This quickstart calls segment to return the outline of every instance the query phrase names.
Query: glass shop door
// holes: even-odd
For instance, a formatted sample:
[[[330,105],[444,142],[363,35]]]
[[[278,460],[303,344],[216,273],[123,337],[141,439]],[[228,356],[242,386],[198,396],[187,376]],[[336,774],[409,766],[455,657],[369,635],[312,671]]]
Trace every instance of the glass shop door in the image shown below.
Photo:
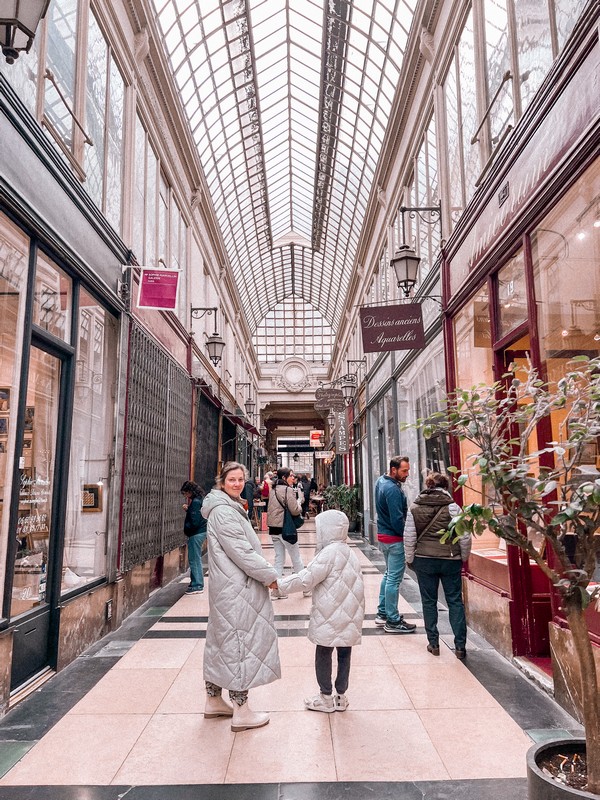
[[[18,687],[51,663],[53,655],[50,645],[52,625],[58,622],[52,615],[57,613],[57,598],[52,597],[51,585],[56,585],[56,570],[61,570],[61,561],[56,542],[54,505],[57,494],[55,483],[57,474],[56,463],[61,385],[62,359],[32,345],[28,374],[24,427],[19,462],[18,513],[13,530],[17,540],[16,553],[12,567],[12,590],[10,602],[10,617],[15,626],[14,632],[11,688]]]

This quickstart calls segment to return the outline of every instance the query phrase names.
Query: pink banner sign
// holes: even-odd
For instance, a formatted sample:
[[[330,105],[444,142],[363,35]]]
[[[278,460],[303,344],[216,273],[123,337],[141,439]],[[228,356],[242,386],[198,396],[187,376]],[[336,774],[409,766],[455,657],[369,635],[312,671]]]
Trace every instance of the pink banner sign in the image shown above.
[[[180,270],[154,269],[142,268],[139,288],[138,303],[138,308],[151,308],[161,310],[176,310],[178,286]]]
[[[421,305],[417,303],[395,305],[360,307],[360,315],[364,352],[376,352],[418,349],[423,349],[425,345],[425,339]]]

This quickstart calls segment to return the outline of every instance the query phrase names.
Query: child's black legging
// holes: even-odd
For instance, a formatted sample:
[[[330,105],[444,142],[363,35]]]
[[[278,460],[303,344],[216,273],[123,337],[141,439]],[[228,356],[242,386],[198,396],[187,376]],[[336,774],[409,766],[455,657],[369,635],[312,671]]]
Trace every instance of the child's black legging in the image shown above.
[[[321,693],[325,695],[332,695],[332,656],[334,648],[320,645],[316,645],[315,660],[316,677]],[[335,682],[335,689],[338,694],[345,694],[348,687],[351,658],[351,647],[337,647],[337,674]]]

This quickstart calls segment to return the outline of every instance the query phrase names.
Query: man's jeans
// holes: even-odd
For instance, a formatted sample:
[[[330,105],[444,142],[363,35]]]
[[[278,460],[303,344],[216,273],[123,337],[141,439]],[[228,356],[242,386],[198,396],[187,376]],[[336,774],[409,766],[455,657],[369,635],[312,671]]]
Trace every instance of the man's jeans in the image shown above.
[[[388,544],[379,542],[379,548],[383,555],[386,563],[386,570],[381,583],[379,599],[377,612],[379,616],[386,618],[388,622],[398,622],[402,617],[398,610],[399,589],[405,570],[405,551],[403,542]]]
[[[190,588],[195,590],[204,588],[204,581],[202,561],[202,547],[207,535],[205,532],[190,536],[187,540],[188,550],[188,558],[190,569]]]

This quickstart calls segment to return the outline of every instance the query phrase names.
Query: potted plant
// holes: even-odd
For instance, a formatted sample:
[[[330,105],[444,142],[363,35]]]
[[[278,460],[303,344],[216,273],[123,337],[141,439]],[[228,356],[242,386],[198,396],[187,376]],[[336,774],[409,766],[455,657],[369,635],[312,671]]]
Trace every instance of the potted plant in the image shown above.
[[[460,475],[458,468],[450,468],[456,475],[456,484],[480,492],[479,502],[469,503],[452,521],[448,535],[457,538],[466,532],[478,535],[488,529],[508,543],[520,547],[536,563],[558,592],[571,634],[579,675],[572,676],[580,701],[586,741],[560,742],[561,753],[572,744],[575,752],[571,764],[587,759],[587,784],[579,789],[563,788],[539,768],[540,751],[547,750],[548,745],[534,747],[527,758],[530,798],[593,797],[600,795],[600,697],[595,660],[585,616],[587,605],[599,599],[600,587],[592,582],[600,549],[600,475],[594,466],[582,468],[592,450],[595,454],[600,430],[600,358],[577,357],[568,364],[569,371],[553,385],[542,382],[531,365],[512,369],[499,383],[455,390],[448,398],[448,409],[416,422],[427,438],[438,431],[472,444],[473,454]],[[552,440],[552,429],[556,438],[541,450],[529,452],[536,434]],[[534,546],[536,536],[546,547]],[[546,756],[551,763],[552,746]]]
[[[323,493],[325,503],[328,509],[337,509],[343,511],[349,519],[349,531],[355,531],[358,525],[360,501],[360,491],[358,486],[349,486],[344,483],[338,486],[332,485],[327,487]]]

